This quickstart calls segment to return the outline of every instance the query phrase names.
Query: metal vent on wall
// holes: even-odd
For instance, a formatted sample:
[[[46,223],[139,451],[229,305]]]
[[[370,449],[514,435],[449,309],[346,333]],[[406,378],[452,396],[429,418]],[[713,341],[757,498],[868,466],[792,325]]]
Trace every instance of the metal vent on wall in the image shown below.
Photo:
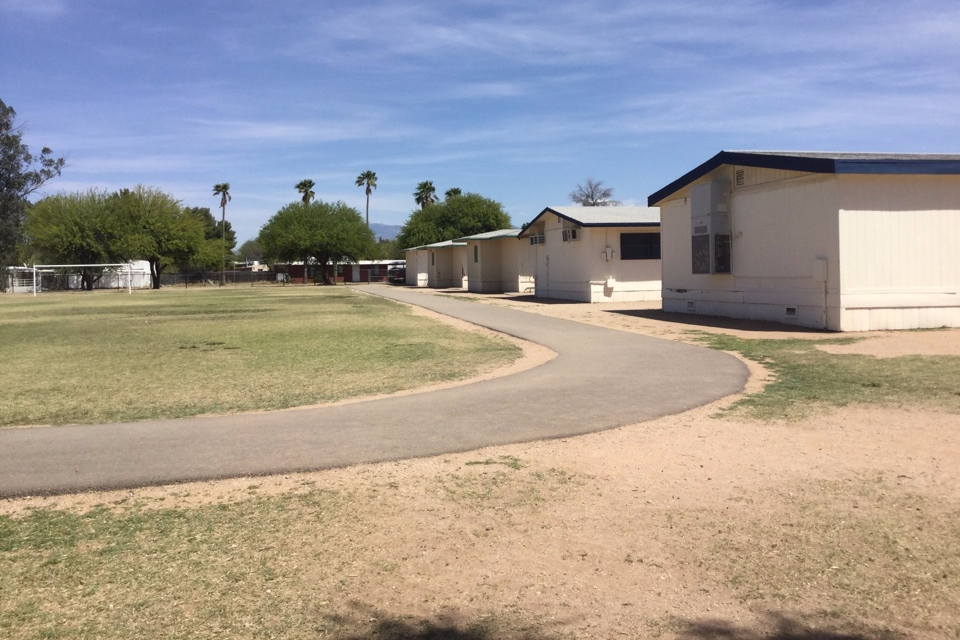
[[[735,174],[735,187],[741,187],[745,186],[745,173],[744,169],[736,169]]]

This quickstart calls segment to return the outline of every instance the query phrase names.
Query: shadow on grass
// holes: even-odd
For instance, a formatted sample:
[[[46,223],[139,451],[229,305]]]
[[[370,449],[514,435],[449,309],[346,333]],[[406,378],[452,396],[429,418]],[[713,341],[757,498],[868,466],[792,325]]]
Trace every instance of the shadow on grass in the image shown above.
[[[327,620],[342,630],[332,636],[338,640],[560,640],[580,637],[572,629],[563,629],[565,622],[556,620],[546,625],[538,625],[516,619],[510,615],[489,615],[479,619],[450,614],[428,619],[385,614],[369,606],[354,604],[354,615],[330,616]],[[749,626],[739,626],[723,620],[696,620],[674,619],[665,627],[677,634],[668,636],[687,640],[908,640],[910,636],[894,631],[830,619],[802,616],[806,621],[779,613],[768,613],[765,621]],[[619,635],[630,637],[644,637],[649,628],[619,630]],[[558,627],[555,631],[548,627]]]
[[[804,622],[778,613],[772,613],[767,616],[768,623],[761,629],[739,626],[720,620],[678,621],[681,628],[679,636],[685,640],[906,640],[908,636],[886,629],[872,628],[861,625],[830,623],[817,624]]]
[[[470,619],[454,614],[447,614],[428,619],[411,616],[390,615],[365,605],[353,604],[353,615],[328,616],[327,620],[344,631],[331,635],[338,640],[560,640],[561,636],[554,635],[529,623],[523,625],[508,615],[491,615]]]
[[[609,313],[665,322],[680,325],[758,332],[777,332],[806,333],[822,335],[832,335],[832,332],[789,324],[770,321],[749,320],[714,316],[689,314],[673,312],[665,312],[659,309],[639,309],[637,310],[603,310]]]

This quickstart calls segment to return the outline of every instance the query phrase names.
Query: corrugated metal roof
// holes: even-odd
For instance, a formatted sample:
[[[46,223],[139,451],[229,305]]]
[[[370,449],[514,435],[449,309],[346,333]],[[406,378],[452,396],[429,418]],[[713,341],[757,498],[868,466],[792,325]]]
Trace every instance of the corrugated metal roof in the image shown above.
[[[515,238],[519,237],[521,229],[502,229],[473,235],[455,239],[454,242],[478,241],[487,240],[510,237]]]
[[[405,249],[405,251],[442,248],[456,246],[466,246],[466,243],[455,240],[447,240],[431,244],[415,247]]]
[[[648,204],[653,206],[722,165],[730,165],[787,170],[812,173],[835,174],[941,175],[960,174],[960,154],[874,153],[844,152],[739,151],[722,151],[715,156],[648,197]]]
[[[524,232],[540,218],[546,215],[557,215],[583,227],[642,226],[660,226],[660,212],[658,207],[620,206],[555,206],[546,208],[526,226]]]

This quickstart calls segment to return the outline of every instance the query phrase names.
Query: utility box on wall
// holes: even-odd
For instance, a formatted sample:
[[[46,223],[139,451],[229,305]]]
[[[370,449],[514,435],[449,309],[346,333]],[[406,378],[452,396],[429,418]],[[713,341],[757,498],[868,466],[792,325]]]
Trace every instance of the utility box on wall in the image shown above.
[[[691,220],[692,272],[696,274],[731,273],[731,240],[729,202],[730,186],[727,180],[716,180],[691,187]]]

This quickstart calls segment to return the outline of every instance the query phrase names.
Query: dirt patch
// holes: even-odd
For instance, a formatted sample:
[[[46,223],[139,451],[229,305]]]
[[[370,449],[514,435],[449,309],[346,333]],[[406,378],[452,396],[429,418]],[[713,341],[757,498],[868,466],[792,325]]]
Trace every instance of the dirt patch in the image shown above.
[[[473,452],[320,472],[49,498],[0,501],[0,513],[21,514],[48,505],[81,511],[103,503],[121,512],[130,501],[147,508],[245,504],[252,496],[308,496],[317,489],[343,497],[352,515],[339,528],[318,530],[305,524],[275,534],[286,564],[313,568],[297,572],[296,590],[312,593],[311,606],[297,609],[321,636],[360,629],[382,629],[384,619],[415,626],[418,620],[488,621],[494,631],[486,635],[367,635],[354,637],[518,638],[526,628],[530,638],[831,638],[829,631],[855,638],[960,638],[960,420],[956,414],[913,408],[844,407],[789,424],[713,417],[732,397],[685,413],[582,437],[489,448]],[[534,312],[685,341],[692,326],[659,318],[643,305],[530,305],[507,299],[499,302]],[[865,340],[841,348],[877,356],[959,354],[960,330],[869,334]],[[730,332],[743,337],[837,337],[746,325],[695,329]],[[748,393],[761,388],[768,373],[750,362],[752,375]],[[332,575],[322,567],[333,557],[342,569]]]
[[[909,355],[932,356],[944,355],[951,356],[960,356],[960,330],[930,330],[928,331],[892,331],[851,334],[861,340],[852,344],[838,345],[817,345],[821,350],[835,354],[853,354],[868,355],[880,358],[889,358]]]

